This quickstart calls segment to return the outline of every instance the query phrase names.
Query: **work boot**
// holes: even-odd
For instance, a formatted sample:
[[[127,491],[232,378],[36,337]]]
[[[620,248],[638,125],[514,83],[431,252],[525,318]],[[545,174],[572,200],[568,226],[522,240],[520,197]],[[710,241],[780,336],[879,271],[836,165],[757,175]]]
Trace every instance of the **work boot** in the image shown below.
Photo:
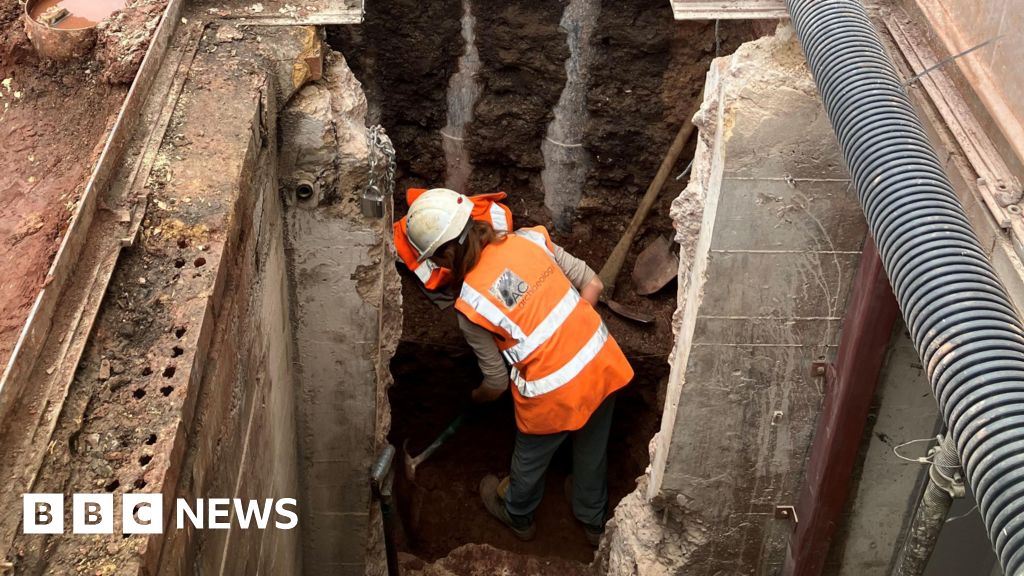
[[[589,544],[594,547],[598,547],[601,539],[604,533],[604,526],[594,526],[581,522],[577,517],[576,521],[582,525],[584,529],[586,539]],[[573,506],[573,475],[568,475],[564,482],[564,492],[572,512]]]
[[[504,524],[522,541],[528,541],[534,538],[536,530],[535,525],[532,521],[524,527],[519,527],[507,510],[504,499],[499,493],[499,486],[501,482],[495,475],[487,475],[480,481],[479,490],[483,503],[488,512]]]

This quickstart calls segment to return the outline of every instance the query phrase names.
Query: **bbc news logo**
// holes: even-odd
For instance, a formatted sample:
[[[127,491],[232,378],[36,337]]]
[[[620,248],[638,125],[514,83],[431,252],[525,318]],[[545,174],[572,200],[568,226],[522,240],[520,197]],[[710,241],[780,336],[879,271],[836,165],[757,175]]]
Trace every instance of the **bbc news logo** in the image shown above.
[[[175,501],[175,524],[178,530],[190,526],[197,529],[230,529],[233,525],[243,529],[266,529],[271,526],[285,530],[293,529],[298,525],[297,504],[294,498],[251,500],[220,498],[198,499],[193,502],[180,498]],[[114,519],[117,514],[113,494],[96,494],[87,493],[72,495],[72,534],[110,534],[114,532]],[[121,529],[122,534],[151,534],[164,532],[163,496],[159,494],[122,494],[120,505]],[[63,494],[23,494],[23,533],[28,534],[65,534],[65,499]]]

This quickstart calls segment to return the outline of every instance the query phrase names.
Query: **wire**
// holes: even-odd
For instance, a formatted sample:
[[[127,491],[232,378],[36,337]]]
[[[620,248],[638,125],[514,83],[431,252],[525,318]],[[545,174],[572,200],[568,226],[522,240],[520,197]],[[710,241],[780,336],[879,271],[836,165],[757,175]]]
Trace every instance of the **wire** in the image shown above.
[[[679,175],[675,177],[675,180],[679,180],[690,172],[691,169],[693,164],[693,160],[691,160],[685,169]]]
[[[932,463],[933,454],[928,454],[927,456],[915,458],[911,458],[904,456],[899,453],[898,449],[908,445],[923,442],[930,442],[936,439],[930,437],[919,439],[911,440],[895,446],[892,449],[894,455],[903,460],[914,463],[928,464]]]
[[[1001,38],[1004,35],[998,35],[983,42],[954,55],[948,57],[929,67],[902,83],[905,88],[922,77],[960,58],[992,43]]]
[[[566,143],[555,140],[549,137],[545,136],[545,140],[555,145],[565,148],[580,148],[585,145],[581,143]]]
[[[948,523],[965,518],[973,513],[978,507],[977,502],[972,508],[965,513],[961,515],[955,517],[947,518],[944,523]]]

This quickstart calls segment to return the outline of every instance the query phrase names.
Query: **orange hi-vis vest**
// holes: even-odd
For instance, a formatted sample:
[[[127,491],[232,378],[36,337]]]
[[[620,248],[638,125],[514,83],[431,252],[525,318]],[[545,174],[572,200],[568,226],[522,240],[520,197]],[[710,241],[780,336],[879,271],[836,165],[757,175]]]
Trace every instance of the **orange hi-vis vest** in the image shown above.
[[[417,263],[419,254],[408,239],[407,232],[407,218],[403,217],[393,224],[394,244],[399,257],[409,270],[417,276],[427,289],[434,290],[442,288],[451,282],[451,270],[438,266],[428,259]],[[468,197],[473,204],[472,219],[489,222],[497,232],[508,232],[512,230],[512,216],[510,208],[498,202],[506,197],[506,192],[496,192]],[[407,191],[407,202],[410,206],[426,189],[410,187]]]
[[[517,424],[520,431],[530,434],[549,434],[580,429],[610,394],[626,385],[633,378],[633,370],[599,315],[587,301],[583,300],[554,260],[551,241],[544,227],[523,228],[484,248],[478,264],[467,274],[455,307],[470,320],[494,334],[497,345],[512,368],[511,377]]]

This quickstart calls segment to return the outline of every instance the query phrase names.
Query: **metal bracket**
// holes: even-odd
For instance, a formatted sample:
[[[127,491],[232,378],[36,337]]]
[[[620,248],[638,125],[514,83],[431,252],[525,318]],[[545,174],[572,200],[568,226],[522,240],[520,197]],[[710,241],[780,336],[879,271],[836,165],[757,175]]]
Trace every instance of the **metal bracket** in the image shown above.
[[[811,363],[811,374],[812,378],[826,378],[829,370],[829,363],[823,358],[819,358],[818,360]]]
[[[774,509],[774,515],[776,519],[791,520],[794,526],[798,524],[798,518],[796,508],[791,505],[777,505]]]

